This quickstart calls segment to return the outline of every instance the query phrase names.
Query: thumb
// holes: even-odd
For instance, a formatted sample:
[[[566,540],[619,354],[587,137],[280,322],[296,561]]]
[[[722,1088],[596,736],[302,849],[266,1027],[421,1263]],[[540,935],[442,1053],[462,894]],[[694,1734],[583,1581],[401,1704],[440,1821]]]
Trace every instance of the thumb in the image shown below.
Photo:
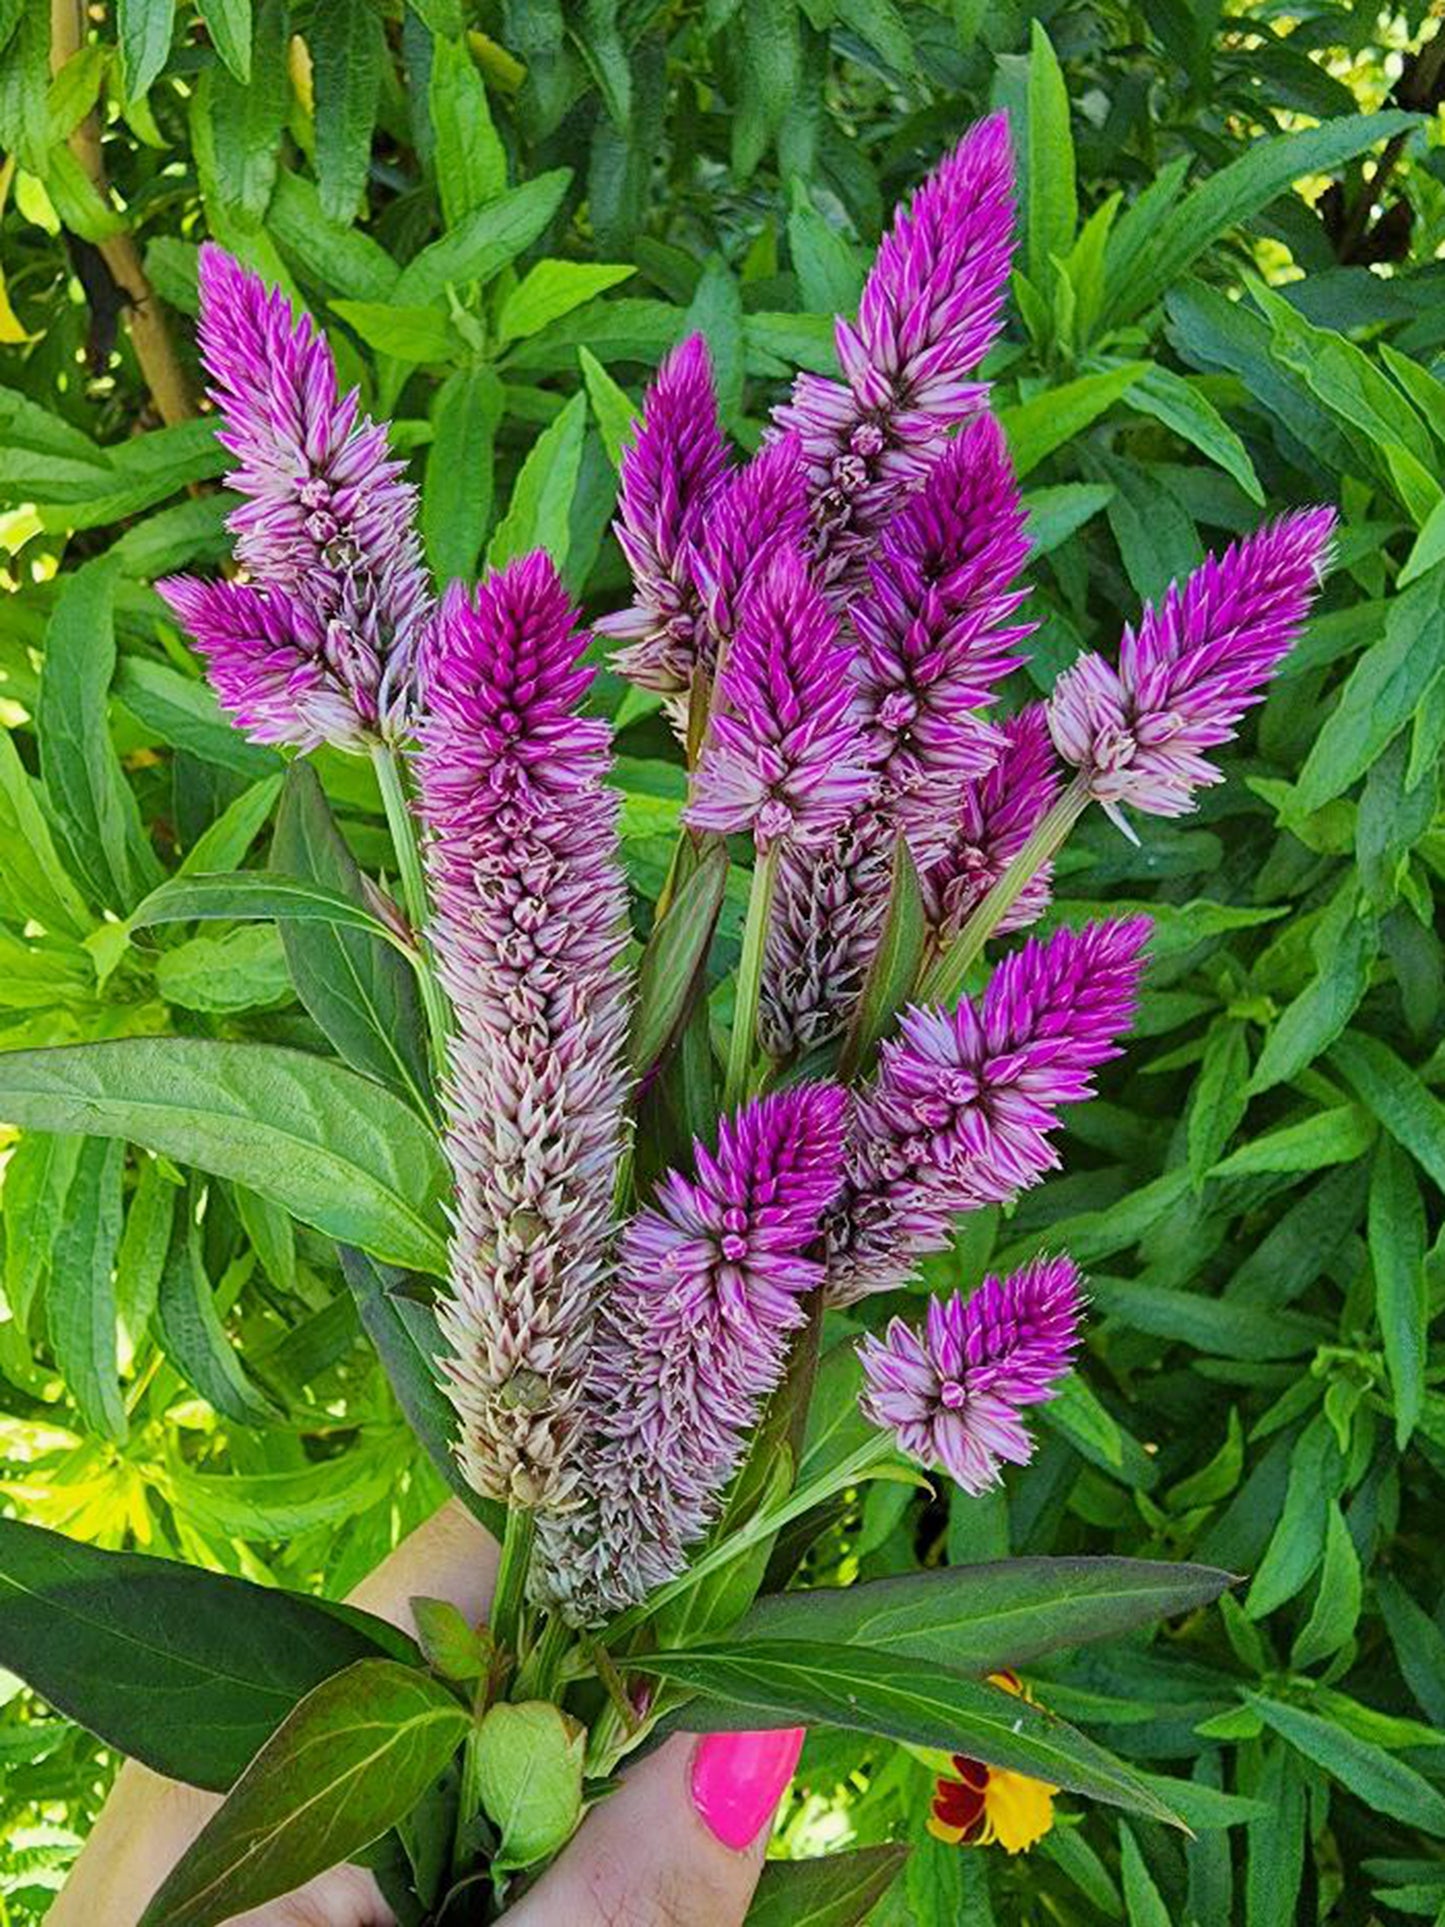
[[[771,1819],[795,1768],[804,1735],[801,1729],[674,1737],[629,1772],[620,1790],[593,1810],[564,1854],[505,1918],[508,1927],[682,1927],[741,1927],[761,1871]]]

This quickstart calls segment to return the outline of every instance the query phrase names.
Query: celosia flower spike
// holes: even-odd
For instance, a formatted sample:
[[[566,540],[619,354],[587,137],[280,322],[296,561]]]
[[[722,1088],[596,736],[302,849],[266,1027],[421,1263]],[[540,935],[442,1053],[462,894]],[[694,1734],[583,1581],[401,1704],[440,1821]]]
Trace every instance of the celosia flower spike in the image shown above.
[[[385,429],[358,414],[356,393],[340,396],[331,352],[313,322],[220,249],[209,244],[201,249],[199,343],[222,420],[217,439],[237,459],[227,481],[244,499],[227,521],[254,586],[172,579],[156,586],[196,636],[222,700],[262,740],[309,746],[322,739],[353,749],[408,733],[415,703],[415,657],[432,604],[415,525],[415,491],[389,454]],[[290,727],[275,692],[282,677],[304,693]]]
[[[1091,794],[1114,816],[1126,804],[1149,814],[1175,816],[1193,809],[1193,791],[1223,778],[1202,753],[1229,740],[1246,709],[1261,699],[1265,686],[1301,630],[1324,568],[1335,518],[1332,509],[1319,508],[1283,517],[1206,561],[1182,586],[1172,585],[1159,605],[1147,609],[1137,629],[1125,629],[1117,671],[1093,652],[1082,656],[1059,678],[1049,703],[1050,728],[1060,755],[1086,777]]]
[[[700,662],[710,673],[715,669],[719,649],[733,635],[746,585],[779,550],[802,550],[808,532],[808,503],[797,438],[787,435],[767,445],[744,467],[727,479],[710,500],[696,555],[696,572],[708,621]]]
[[[956,1214],[1013,1198],[1059,1162],[1051,1137],[1061,1106],[1093,1095],[1092,1070],[1118,1053],[1117,1040],[1131,1021],[1150,920],[1138,917],[1057,931],[1046,940],[1032,939],[997,965],[978,1007],[966,999],[953,1011],[912,1008],[902,1018],[899,1035],[883,1045],[876,1084],[856,1101],[844,1190],[828,1224],[830,1300],[840,1304],[905,1283],[921,1256],[946,1246]]]
[[[796,843],[818,842],[866,796],[870,782],[851,708],[850,651],[838,641],[838,624],[796,552],[780,551],[747,590],[720,680],[725,707],[712,721],[712,740],[701,761],[686,818],[694,827],[720,832],[751,831],[760,848],[781,841]]]
[[[883,533],[863,590],[850,610],[860,645],[855,674],[872,760],[921,865],[947,832],[946,798],[991,767],[1004,739],[976,713],[991,701],[994,685],[1022,660],[1015,652],[1031,625],[1008,623],[1028,592],[1013,583],[1028,553],[1026,518],[1001,430],[993,416],[982,415],[965,427]]]
[[[601,1310],[588,1371],[586,1485],[593,1505],[574,1519],[542,1523],[543,1589],[573,1620],[585,1623],[627,1606],[684,1569],[686,1553],[716,1515],[726,1484],[740,1463],[764,1399],[782,1377],[789,1338],[805,1319],[801,1299],[822,1282],[822,1265],[807,1254],[841,1180],[846,1096],[837,1085],[798,1086],[751,1103],[721,1125],[716,1153],[695,1144],[695,1178],[670,1173],[624,1234],[617,1278]]]
[[[706,507],[729,471],[730,455],[720,424],[707,347],[701,335],[692,335],[667,357],[648,393],[635,439],[623,452],[616,533],[633,573],[634,603],[627,609],[602,619],[598,631],[628,645],[615,658],[620,671],[642,687],[668,694],[686,691],[699,654],[702,611],[696,573],[696,553]]]
[[[586,641],[551,562],[539,552],[486,579],[472,597],[455,584],[441,609],[427,663],[431,705],[418,766],[435,914],[431,940],[457,1021],[447,1105],[447,1148],[455,1179],[452,1290],[438,1317],[448,1348],[447,1387],[460,1419],[459,1456],[469,1481],[482,1494],[552,1513],[577,1503],[579,1404],[595,1305],[601,1292],[626,1088],[627,984],[617,962],[626,937],[626,894],[617,856],[615,796],[606,788],[606,727],[574,713],[591,675],[579,660]]]
[[[1042,703],[1028,706],[1004,726],[1005,746],[989,774],[963,786],[946,847],[923,881],[933,923],[943,931],[957,930],[993,887],[1058,796],[1060,779]],[[1026,927],[1041,915],[1051,896],[1052,864],[1045,864],[1032,876],[997,927],[1000,933]]]
[[[1019,1415],[1024,1408],[1050,1398],[1070,1368],[1079,1333],[1081,1303],[1077,1270],[1068,1258],[1039,1259],[1005,1278],[989,1276],[971,1297],[929,1298],[925,1331],[920,1335],[901,1319],[892,1320],[883,1339],[867,1335],[859,1347],[866,1383],[862,1409],[877,1424],[895,1432],[901,1450],[927,1466],[941,1465],[966,1492],[978,1496],[1000,1480],[1002,1464],[1027,1464],[1034,1447]]]
[[[900,499],[915,487],[944,448],[947,432],[976,410],[986,389],[972,377],[1001,324],[1012,253],[1012,169],[1006,119],[998,114],[977,124],[925,181],[884,238],[863,292],[856,326],[840,319],[835,333],[844,382],[805,373],[798,378],[789,404],[775,412],[779,426],[799,433],[814,497],[819,546],[836,574],[868,543]]]

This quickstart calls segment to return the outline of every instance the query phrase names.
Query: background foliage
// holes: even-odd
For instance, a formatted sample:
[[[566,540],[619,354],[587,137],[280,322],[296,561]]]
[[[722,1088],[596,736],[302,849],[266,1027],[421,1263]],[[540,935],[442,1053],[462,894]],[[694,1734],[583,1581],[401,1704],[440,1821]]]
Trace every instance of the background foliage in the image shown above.
[[[1445,1181],[1445,993],[1435,899],[1445,870],[1437,775],[1445,728],[1445,425],[1440,25],[1423,5],[895,4],[893,0],[413,0],[120,0],[106,7],[1,3],[0,543],[0,1047],[170,1034],[282,1041],[338,1055],[405,1094],[418,1084],[404,969],[366,931],[256,922],[131,925],[136,904],[170,873],[269,865],[356,894],[392,861],[369,768],[324,752],[297,774],[226,726],[148,581],[223,556],[221,456],[195,408],[195,248],[209,234],[306,300],[421,480],[428,556],[448,575],[546,543],[590,608],[616,598],[623,566],[608,532],[618,448],[649,369],[688,330],[708,333],[729,426],[749,445],[794,369],[831,367],[830,311],[850,306],[888,207],[985,106],[1008,106],[1020,152],[1021,242],[1013,322],[989,372],[1034,516],[1038,683],[1271,505],[1332,498],[1344,511],[1338,563],[1316,621],[1196,818],[1141,822],[1138,846],[1092,820],[1063,859],[1057,916],[1139,903],[1157,923],[1140,1038],[1097,1102],[1070,1116],[1064,1177],[970,1226],[941,1271],[957,1282],[1061,1243],[1093,1274],[1088,1358],[1044,1419],[1038,1459],[990,1500],[878,1484],[814,1552],[820,1579],[1029,1551],[1197,1556],[1247,1575],[1225,1609],[1046,1669],[1038,1695],[1171,1784],[1194,1841],[1067,1802],[1062,1826],[1025,1862],[926,1842],[927,1775],[900,1755],[840,1733],[812,1736],[782,1850],[911,1835],[920,1842],[880,1924],[1445,1920],[1445,1373],[1428,1331],[1445,1295],[1438,1222]],[[440,1497],[368,1348],[332,1242],[250,1191],[104,1140],[1,1131],[0,1432],[4,1507],[98,1544],[160,1549],[214,1568],[341,1594]],[[0,1679],[0,1919],[39,1919],[114,1766],[87,1736]],[[604,673],[597,700],[618,722],[625,848],[645,930],[682,784],[650,705]]]

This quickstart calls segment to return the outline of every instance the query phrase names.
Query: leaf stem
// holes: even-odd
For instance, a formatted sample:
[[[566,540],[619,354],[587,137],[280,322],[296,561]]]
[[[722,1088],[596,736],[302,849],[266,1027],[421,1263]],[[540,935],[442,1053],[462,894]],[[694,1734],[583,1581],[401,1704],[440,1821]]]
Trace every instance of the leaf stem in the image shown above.
[[[508,1510],[491,1610],[490,1629],[498,1649],[514,1657],[519,1650],[519,1637],[525,1599],[525,1591],[535,1535],[535,1513],[513,1503]]]
[[[1030,880],[1055,855],[1091,799],[1087,778],[1080,772],[1059,797],[951,942],[944,948],[924,974],[917,993],[918,1003],[947,1006],[961,996],[969,969]]]
[[[779,846],[775,841],[758,853],[754,867],[738,974],[723,1105],[724,1112],[734,1111],[746,1096],[752,1062],[765,949],[777,872]]]
[[[400,756],[390,744],[373,744],[372,759],[395,852],[405,912],[413,932],[416,949],[415,964],[428,1033],[430,1057],[438,1089],[446,1072],[451,1024],[448,1008],[435,972],[429,941],[430,908],[415,819],[408,801]]]

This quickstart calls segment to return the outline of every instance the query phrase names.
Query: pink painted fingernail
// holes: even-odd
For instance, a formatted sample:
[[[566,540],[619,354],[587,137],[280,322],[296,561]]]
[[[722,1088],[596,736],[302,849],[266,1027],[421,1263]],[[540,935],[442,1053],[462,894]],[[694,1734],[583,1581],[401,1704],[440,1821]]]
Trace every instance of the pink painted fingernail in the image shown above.
[[[795,1769],[804,1739],[803,1728],[714,1734],[702,1740],[693,1759],[691,1781],[693,1804],[710,1831],[726,1846],[738,1852],[750,1846],[771,1817]]]

